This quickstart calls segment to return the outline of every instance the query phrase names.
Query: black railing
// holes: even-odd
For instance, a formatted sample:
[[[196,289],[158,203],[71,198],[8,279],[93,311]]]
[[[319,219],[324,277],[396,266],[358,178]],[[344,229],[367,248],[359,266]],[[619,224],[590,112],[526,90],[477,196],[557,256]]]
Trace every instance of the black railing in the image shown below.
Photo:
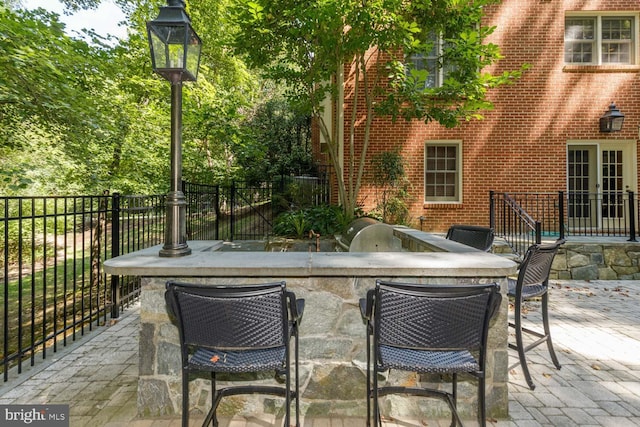
[[[570,236],[628,237],[628,241],[636,241],[638,203],[633,192],[612,192],[594,193],[574,192],[566,193],[562,191],[555,193],[501,193],[490,191],[490,223],[497,236],[503,237],[518,255],[522,255],[531,244],[540,243],[543,238],[560,239]]]
[[[111,217],[111,224],[112,234],[111,245],[112,249],[110,254],[106,254],[106,259],[113,258],[120,255],[133,252],[162,243],[164,239],[164,235],[166,208],[164,195],[131,195],[121,196],[116,193],[113,200],[113,213]],[[134,276],[110,276],[111,282],[111,318],[118,318],[120,308],[133,302],[138,297],[140,289],[140,277]]]
[[[226,241],[260,239],[271,234],[273,215],[272,203],[273,189],[273,184],[269,182],[251,185],[240,183],[233,181],[230,186],[222,187],[221,210],[222,219],[221,224],[224,229],[223,236]]]
[[[33,366],[37,354],[44,359],[49,351],[55,352],[60,343],[64,344],[98,325],[106,323],[108,318],[118,318],[120,310],[139,297],[140,278],[111,276],[105,274],[102,267],[104,260],[163,243],[166,211],[164,195],[141,196],[105,194],[101,196],[36,197],[0,197],[0,243],[3,249],[1,264],[3,291],[0,297],[2,340],[0,359],[5,382],[10,367],[16,366],[19,374],[26,360]],[[276,213],[273,205],[274,193],[291,192],[290,179],[278,179],[275,186],[271,183],[250,185],[235,182],[227,186],[217,186],[182,183],[187,203],[187,240],[208,240],[261,239],[270,234],[273,217]],[[296,194],[321,200],[319,194],[328,188],[325,181],[305,179],[304,191],[294,190]]]
[[[569,233],[573,235],[596,236],[628,236],[630,241],[636,241],[636,228],[638,219],[636,215],[637,202],[633,191],[621,192],[583,193],[569,193],[567,199],[567,226]]]
[[[520,205],[520,201],[526,200],[507,193],[499,193],[490,192],[490,225],[494,230],[495,234],[505,239],[505,240],[516,254],[521,255],[525,253],[527,248],[532,244],[541,242],[542,230],[542,223],[531,216],[524,207]],[[533,206],[542,207],[541,200],[535,198],[536,202]],[[543,213],[547,209],[542,209]]]
[[[137,297],[139,286],[136,281],[125,277],[108,280],[102,268],[104,259],[161,242],[164,219],[163,196],[136,197],[105,194],[101,196],[40,197],[0,197],[3,257],[3,291],[1,299],[3,340],[1,359],[5,382],[8,377],[8,367],[16,365],[20,374],[24,360],[29,360],[33,366],[37,352],[45,359],[48,351],[56,351],[59,344],[65,345],[96,325],[105,323],[109,315],[116,315],[122,306],[127,304]]]
[[[187,240],[219,240],[220,199],[220,190],[218,185],[208,185],[183,182],[182,185],[187,204]]]
[[[249,240],[254,239],[262,239],[271,234],[273,215],[272,207],[273,185],[269,182],[250,185],[234,181],[227,185],[208,185],[183,183],[183,191],[187,200],[187,240],[222,240],[231,241],[239,239]]]
[[[228,184],[210,185],[183,183],[183,191],[187,200],[187,240],[224,240],[229,241],[262,239],[270,235],[274,218],[280,212],[286,209],[329,204],[329,186],[326,176],[319,177],[297,176],[282,176],[271,182],[249,183],[234,181]]]

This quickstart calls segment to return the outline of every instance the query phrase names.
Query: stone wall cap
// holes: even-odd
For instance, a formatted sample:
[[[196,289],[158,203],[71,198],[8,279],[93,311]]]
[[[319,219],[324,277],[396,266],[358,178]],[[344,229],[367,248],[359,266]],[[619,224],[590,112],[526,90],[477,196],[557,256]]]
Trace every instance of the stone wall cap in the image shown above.
[[[217,251],[220,241],[189,241],[188,246],[193,250],[191,255],[173,258],[159,257],[160,245],[123,255],[103,262],[107,274],[155,277],[239,276],[258,277],[356,276],[411,276],[474,277],[504,277],[516,273],[517,264],[509,259],[480,251],[474,251],[458,253],[444,252],[373,252],[363,253],[341,252],[231,252]]]

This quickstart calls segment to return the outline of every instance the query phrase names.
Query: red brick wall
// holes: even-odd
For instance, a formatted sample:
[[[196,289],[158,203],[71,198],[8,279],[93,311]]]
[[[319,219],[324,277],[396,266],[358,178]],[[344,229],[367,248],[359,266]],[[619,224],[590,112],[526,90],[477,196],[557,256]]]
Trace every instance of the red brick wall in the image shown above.
[[[489,95],[496,109],[484,112],[485,120],[466,123],[455,129],[446,129],[437,124],[399,121],[395,124],[384,118],[377,119],[373,125],[369,155],[401,146],[408,176],[412,183],[415,197],[411,204],[411,212],[416,228],[420,225],[418,218],[424,216],[423,230],[444,231],[452,223],[489,224],[489,191],[528,192],[566,191],[566,147],[569,140],[601,141],[624,140],[637,145],[640,120],[640,67],[612,68],[565,67],[563,58],[565,11],[602,11],[615,10],[640,12],[639,0],[505,0],[500,4],[487,9],[486,24],[498,26],[495,32],[488,41],[499,45],[504,58],[487,70],[496,73],[517,68],[525,62],[532,66],[515,84],[494,90]],[[424,204],[424,141],[441,140],[461,140],[463,145],[463,204]],[[623,131],[609,134],[599,132],[598,120],[613,100],[625,116]],[[374,206],[374,192],[366,183],[360,194],[367,210]],[[351,90],[345,91],[345,119],[350,118]],[[357,138],[362,138],[362,128],[358,128]],[[634,190],[639,188],[637,181]]]

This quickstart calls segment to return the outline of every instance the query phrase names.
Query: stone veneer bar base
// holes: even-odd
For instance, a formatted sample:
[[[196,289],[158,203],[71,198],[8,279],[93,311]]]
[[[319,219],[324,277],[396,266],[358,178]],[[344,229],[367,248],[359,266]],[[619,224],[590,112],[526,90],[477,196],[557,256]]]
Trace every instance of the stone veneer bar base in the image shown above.
[[[156,247],[106,261],[105,266],[109,274],[142,276],[139,385],[138,390],[138,412],[143,417],[172,415],[181,412],[181,396],[180,355],[177,329],[168,317],[164,300],[164,286],[168,279],[199,283],[238,284],[286,279],[288,288],[307,301],[300,332],[301,386],[301,411],[306,417],[335,415],[364,417],[366,413],[365,387],[366,379],[365,327],[360,317],[358,302],[374,284],[377,278],[404,281],[447,284],[499,282],[506,293],[506,277],[516,271],[516,264],[506,259],[420,233],[419,238],[426,238],[434,248],[443,247],[454,252],[337,253],[307,253],[217,252],[213,250],[219,242],[200,241],[188,242],[194,254],[180,258],[160,258]],[[491,326],[488,354],[487,397],[488,417],[505,418],[508,414],[507,298],[504,298],[500,312]],[[415,417],[419,416],[448,417],[449,410],[437,400],[394,396],[380,399],[384,415],[399,417]],[[225,399],[219,410],[221,414],[283,413],[282,399],[262,396],[236,396]],[[477,408],[476,384],[473,379],[462,378],[459,387],[459,405],[464,418],[474,419]],[[210,400],[208,379],[204,378],[190,382],[190,400],[193,411],[207,412]],[[386,380],[396,383],[410,384],[419,381],[438,381],[438,378],[418,378],[413,375],[393,373]],[[273,382],[273,377],[243,377],[247,381]]]

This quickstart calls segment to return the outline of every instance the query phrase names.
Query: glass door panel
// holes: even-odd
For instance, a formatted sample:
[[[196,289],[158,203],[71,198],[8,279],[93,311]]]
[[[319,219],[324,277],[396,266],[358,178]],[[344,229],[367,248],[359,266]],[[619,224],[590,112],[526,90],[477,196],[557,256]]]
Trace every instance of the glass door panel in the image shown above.
[[[610,150],[606,149],[601,151],[602,165],[602,204],[601,208],[603,221],[603,226],[608,228],[613,227],[620,226],[619,220],[624,217],[624,198],[625,188],[623,182],[623,154],[622,150]]]
[[[635,191],[635,182],[637,178],[636,153],[635,145],[627,142],[615,142],[602,141],[593,143],[577,144],[570,144],[567,148],[568,224],[570,228],[586,231],[590,229],[619,233],[628,228],[628,213],[627,198],[628,191]]]
[[[570,146],[568,150],[568,210],[569,224],[570,228],[588,228],[597,227],[598,222],[597,211],[597,203],[595,195],[598,189],[597,180],[597,146]]]

